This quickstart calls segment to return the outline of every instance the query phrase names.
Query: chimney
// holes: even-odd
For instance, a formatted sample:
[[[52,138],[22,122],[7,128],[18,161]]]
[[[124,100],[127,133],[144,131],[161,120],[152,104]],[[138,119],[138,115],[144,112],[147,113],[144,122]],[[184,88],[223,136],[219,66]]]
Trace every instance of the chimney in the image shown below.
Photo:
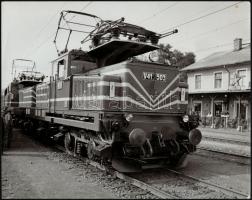
[[[242,46],[242,39],[241,38],[238,38],[234,39],[234,51],[238,51],[241,50]]]

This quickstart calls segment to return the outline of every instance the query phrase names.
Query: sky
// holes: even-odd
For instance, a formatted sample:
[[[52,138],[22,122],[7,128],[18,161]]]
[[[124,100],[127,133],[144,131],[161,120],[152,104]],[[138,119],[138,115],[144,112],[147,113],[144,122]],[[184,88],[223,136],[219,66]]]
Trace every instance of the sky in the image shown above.
[[[249,1],[164,1],[43,1],[2,1],[1,4],[1,57],[1,77],[2,88],[4,88],[10,83],[12,78],[11,73],[13,58],[30,59],[35,61],[37,70],[50,77],[51,70],[51,61],[57,58],[57,53],[53,42],[61,10],[71,10],[84,12],[96,15],[103,19],[112,20],[116,20],[124,17],[126,22],[142,26],[147,29],[159,33],[163,33],[178,28],[178,33],[161,39],[158,43],[171,44],[172,48],[184,52],[194,52],[196,56],[197,61],[215,52],[219,51],[232,50],[233,46],[233,40],[236,38],[242,38],[244,43],[250,43],[250,15],[251,9]],[[87,50],[87,45],[81,46],[80,41],[85,37],[81,34],[72,34],[68,49],[82,47],[83,50]],[[62,46],[66,40],[63,33],[57,40],[58,44]],[[75,17],[75,21],[85,20]]]

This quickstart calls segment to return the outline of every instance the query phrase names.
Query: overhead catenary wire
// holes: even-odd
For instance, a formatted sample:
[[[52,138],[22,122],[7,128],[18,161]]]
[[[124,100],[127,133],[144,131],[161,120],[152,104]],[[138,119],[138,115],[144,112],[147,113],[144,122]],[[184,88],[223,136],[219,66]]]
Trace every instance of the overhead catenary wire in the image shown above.
[[[90,1],[90,2],[86,4],[83,8],[82,7],[80,11],[79,9],[79,12],[83,11],[85,9],[89,6],[90,6],[90,4],[94,3]],[[70,21],[75,17],[77,16],[75,14],[74,17],[73,15],[71,19],[68,20]]]
[[[35,51],[33,52],[34,56],[38,50],[45,44],[50,40],[48,39],[51,39],[54,35],[54,33],[52,34],[48,37],[45,39],[47,40],[45,40],[39,44]]]
[[[34,41],[37,41],[40,35],[46,28],[53,20],[59,13],[59,11],[58,11],[53,15],[51,16],[49,21],[44,25],[42,29],[40,29],[40,31],[38,33],[38,35],[37,33],[35,38],[37,39]],[[59,10],[61,11],[65,6],[67,3],[68,2],[64,2],[64,3]],[[28,52],[27,50],[25,53],[25,58],[27,56]]]
[[[209,7],[209,5],[207,9],[199,10],[201,11],[197,12],[197,14],[201,14],[203,11],[203,13],[212,9],[218,6],[220,4],[214,4],[214,6]],[[193,16],[187,18],[190,18],[194,16],[193,14]],[[195,13],[194,12],[194,14],[195,14]]]
[[[43,43],[42,41],[33,52],[34,55],[44,44],[46,44],[51,38],[52,40],[52,37],[56,34],[54,33],[52,34],[44,40],[43,39]],[[89,6],[92,2],[90,2],[84,6],[80,11],[82,11]],[[70,19],[70,20],[74,18],[74,16]],[[56,15],[58,14],[57,12]]]
[[[194,18],[190,20],[177,25],[167,29],[166,29],[161,32],[165,32],[173,29],[176,28],[180,27],[193,22],[196,21],[197,21],[204,18],[209,16],[223,11],[230,8],[235,6],[241,3],[243,3],[243,1],[239,1],[241,2],[238,2],[234,4],[227,6],[221,9],[219,9],[215,11],[209,13],[201,16],[199,17]]]
[[[165,11],[168,10],[168,9],[173,7],[179,3],[180,2],[175,2],[177,3],[172,3],[174,4],[170,5],[167,7],[155,13],[149,17],[146,18],[138,22],[139,23],[143,23],[149,20],[150,19],[155,17]]]
[[[231,45],[234,43],[230,42],[232,43],[228,42],[230,43],[225,43],[214,46],[213,46],[206,48],[200,49],[194,52],[195,53],[196,53],[208,50],[210,49],[222,47]]]
[[[230,43],[225,43],[210,47],[197,50],[198,51],[194,51],[194,53],[196,53],[204,51],[215,48],[223,47],[226,46],[233,45],[233,42],[228,42]],[[242,41],[249,41],[249,39],[245,39]],[[250,45],[250,42],[249,43]]]
[[[194,35],[190,37],[188,37],[182,40],[178,40],[180,41],[175,43],[178,44],[179,44],[187,40],[197,37],[209,34],[210,33],[221,30],[230,26],[243,22],[249,19],[250,18],[247,18],[243,19],[227,24],[223,26],[218,27],[205,32]]]
[[[40,31],[39,34],[38,33],[36,38],[44,31],[47,26],[51,23],[54,18],[58,15],[59,11],[57,11],[50,19]],[[67,3],[66,1],[59,10],[62,10],[63,8],[63,6],[64,8]]]

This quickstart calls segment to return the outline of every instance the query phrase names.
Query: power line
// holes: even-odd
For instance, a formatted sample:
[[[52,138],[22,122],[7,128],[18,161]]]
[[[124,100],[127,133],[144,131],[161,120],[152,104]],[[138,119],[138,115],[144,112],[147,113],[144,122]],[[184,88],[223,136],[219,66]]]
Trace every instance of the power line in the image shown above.
[[[179,3],[180,2],[177,2],[173,4],[168,6],[168,7],[165,8],[156,13],[151,16],[146,18],[139,22],[137,23],[142,23],[154,17],[155,17],[165,11],[169,9],[170,8],[174,7],[175,5]]]
[[[210,47],[201,49],[193,53],[196,53],[208,50],[210,49],[222,47],[231,45],[234,43],[223,43],[225,44],[221,44],[214,46]]]
[[[198,13],[197,11],[197,15],[202,13],[206,13],[204,12],[209,11],[214,8],[220,5],[219,4],[219,3],[215,4],[214,5],[210,7],[209,8],[209,5],[207,9],[200,10]],[[194,15],[186,18],[187,19],[195,16],[195,12]]]
[[[90,2],[85,5],[79,12],[83,11],[84,9],[88,7],[91,3],[94,3],[90,1]],[[69,21],[73,19],[73,18],[77,16],[75,14]]]
[[[44,32],[43,31],[52,21],[58,14],[59,13],[60,13],[62,9],[67,3],[66,1],[60,9],[59,8],[60,12],[56,12],[50,19],[47,24],[43,27],[37,36],[37,37],[42,33],[40,32]]]
[[[57,11],[43,27],[38,33],[35,38],[36,38],[36,42],[38,40],[39,36],[45,29],[53,20],[58,14],[60,12]],[[66,1],[61,7],[59,10],[63,10],[62,9],[67,3]],[[27,50],[25,56],[26,54],[25,58],[27,55]]]
[[[231,42],[227,43],[221,44],[214,46],[202,49],[199,50],[194,52],[195,53],[201,52],[204,51],[215,48],[223,47],[226,46],[233,45],[233,42],[229,43]],[[245,39],[242,41],[249,41],[249,39]]]
[[[175,28],[177,28],[184,25],[188,24],[201,19],[217,13],[232,7],[237,5],[243,2],[241,0],[240,2],[233,4],[223,8],[209,13],[201,16],[199,17],[197,17],[193,19],[180,24],[178,24],[178,25],[168,29],[161,31],[164,32],[171,30]]]
[[[40,44],[35,50],[33,53],[34,55],[36,51],[37,52],[44,44],[46,44],[49,40],[50,39],[54,36],[54,33],[52,34],[47,38],[45,39],[47,40],[45,40],[41,43]]]
[[[188,38],[186,38],[182,40],[175,44],[179,44],[185,41],[186,40],[190,39],[204,35],[208,34],[215,31],[218,31],[225,28],[238,23],[248,20],[250,18],[246,18],[244,19],[243,19],[236,21],[232,23],[230,23],[220,27],[218,27],[214,29],[209,30],[209,31],[194,35]]]
[[[51,38],[53,37],[55,33],[51,34],[48,38],[45,39],[47,40],[45,40],[37,46],[37,47],[33,52],[33,54],[38,51],[41,47],[49,41],[49,39],[53,39]],[[82,11],[89,6],[92,2],[90,2],[84,6],[80,11]],[[75,17],[74,15],[71,19],[74,17]]]

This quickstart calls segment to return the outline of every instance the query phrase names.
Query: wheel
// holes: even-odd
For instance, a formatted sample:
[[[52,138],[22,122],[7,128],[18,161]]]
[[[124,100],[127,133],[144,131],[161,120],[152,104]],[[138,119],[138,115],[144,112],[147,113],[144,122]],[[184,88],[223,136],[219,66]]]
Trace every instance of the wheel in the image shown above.
[[[171,161],[172,166],[176,168],[176,169],[185,168],[187,165],[188,164],[187,155],[186,153],[181,154],[183,155],[179,155],[172,159],[172,163]]]
[[[93,140],[90,140],[88,144],[87,151],[87,155],[89,159],[93,160],[95,157],[94,152],[95,144]]]
[[[64,144],[66,151],[68,154],[73,156],[74,155],[75,141],[74,137],[70,135],[69,131],[68,133],[65,134],[64,143]]]

